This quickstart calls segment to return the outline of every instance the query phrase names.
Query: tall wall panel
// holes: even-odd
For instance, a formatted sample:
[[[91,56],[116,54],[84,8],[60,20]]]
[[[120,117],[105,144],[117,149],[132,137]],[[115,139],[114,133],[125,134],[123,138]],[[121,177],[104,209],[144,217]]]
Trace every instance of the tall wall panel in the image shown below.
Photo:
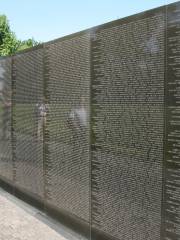
[[[126,19],[122,21],[103,26],[96,30],[92,44],[92,70],[93,106],[92,125],[94,136],[93,142],[92,165],[92,227],[100,230],[109,236],[125,240],[159,240],[161,232],[161,215],[163,160],[164,109],[164,57],[165,59],[164,42],[165,12],[163,8],[154,12]]]
[[[43,198],[44,193],[43,192],[44,187],[43,180],[43,139],[38,133],[39,118],[38,113],[38,107],[43,101],[43,49],[41,48],[39,49],[17,55],[13,57],[14,96],[13,103],[13,127],[14,131],[13,135],[15,148],[14,154],[15,174],[15,183],[29,192]]]
[[[173,4],[167,7],[167,20],[166,43],[166,49],[167,53],[166,58],[166,85],[165,89],[166,97],[165,101],[166,105],[165,134],[166,138],[165,147],[165,169],[164,176],[165,180],[164,185],[163,212],[164,222],[163,235],[163,239],[173,240],[180,239],[180,119],[180,76],[180,5],[178,2],[177,4]]]
[[[47,129],[46,133],[47,137],[48,152],[47,165],[47,174],[46,178],[47,184],[47,202],[58,208],[66,211],[89,223],[89,212],[90,208],[89,203],[90,189],[89,168],[90,164],[89,159],[89,109],[90,87],[90,38],[89,34],[84,34],[75,36],[52,43],[46,45],[46,55],[45,62],[46,66],[47,94],[49,110],[47,120]]]

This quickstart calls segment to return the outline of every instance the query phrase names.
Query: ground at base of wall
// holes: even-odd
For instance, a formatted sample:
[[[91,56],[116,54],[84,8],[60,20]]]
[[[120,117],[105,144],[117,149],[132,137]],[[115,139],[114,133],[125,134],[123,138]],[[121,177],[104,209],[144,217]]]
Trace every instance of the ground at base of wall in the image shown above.
[[[32,207],[11,195],[0,188],[0,240],[85,240],[85,239],[77,235],[68,229],[64,226],[46,217],[38,210]]]

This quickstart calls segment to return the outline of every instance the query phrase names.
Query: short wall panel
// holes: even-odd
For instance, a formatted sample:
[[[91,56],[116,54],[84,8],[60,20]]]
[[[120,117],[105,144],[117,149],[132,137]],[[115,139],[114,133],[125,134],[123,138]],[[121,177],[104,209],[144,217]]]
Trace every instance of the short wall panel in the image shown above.
[[[14,90],[15,91],[13,105],[14,109],[13,114],[13,119],[14,121],[13,126],[14,130],[15,150],[15,154],[14,158],[16,175],[15,173],[15,183],[19,186],[24,188],[31,193],[38,195],[42,198],[44,194],[43,191],[44,187],[43,178],[43,142],[42,133],[37,132],[39,127],[41,132],[43,131],[43,126],[41,122],[41,118],[39,115],[39,106],[43,101],[43,49],[41,48],[30,52],[26,52],[13,57]]]
[[[12,83],[11,76],[11,58],[5,58],[0,61],[0,176],[4,177],[9,180],[13,180],[13,169],[12,148],[12,136],[11,131],[12,121],[12,115],[11,113],[12,109],[11,104],[12,106],[12,91],[11,87]]]

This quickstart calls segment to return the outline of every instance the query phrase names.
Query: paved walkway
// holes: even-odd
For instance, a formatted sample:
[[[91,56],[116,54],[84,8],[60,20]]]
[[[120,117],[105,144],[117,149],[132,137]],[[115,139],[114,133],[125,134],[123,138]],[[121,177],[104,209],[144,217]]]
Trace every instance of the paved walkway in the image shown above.
[[[41,212],[18,199],[6,192],[0,188],[0,240],[80,240],[84,239],[69,230],[64,226],[43,216]]]

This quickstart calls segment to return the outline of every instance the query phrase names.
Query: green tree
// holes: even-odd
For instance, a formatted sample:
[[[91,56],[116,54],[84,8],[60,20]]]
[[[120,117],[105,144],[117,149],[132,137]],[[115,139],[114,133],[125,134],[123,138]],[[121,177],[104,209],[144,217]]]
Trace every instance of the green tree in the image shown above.
[[[21,41],[20,42],[18,47],[18,51],[26,49],[37,45],[40,44],[40,43],[36,41],[32,38],[27,40]]]
[[[33,39],[23,40],[25,41],[18,40],[15,34],[11,31],[8,19],[7,18],[5,15],[0,15],[0,56],[5,56],[13,54],[21,50],[22,50],[38,45],[39,43],[32,38]]]

